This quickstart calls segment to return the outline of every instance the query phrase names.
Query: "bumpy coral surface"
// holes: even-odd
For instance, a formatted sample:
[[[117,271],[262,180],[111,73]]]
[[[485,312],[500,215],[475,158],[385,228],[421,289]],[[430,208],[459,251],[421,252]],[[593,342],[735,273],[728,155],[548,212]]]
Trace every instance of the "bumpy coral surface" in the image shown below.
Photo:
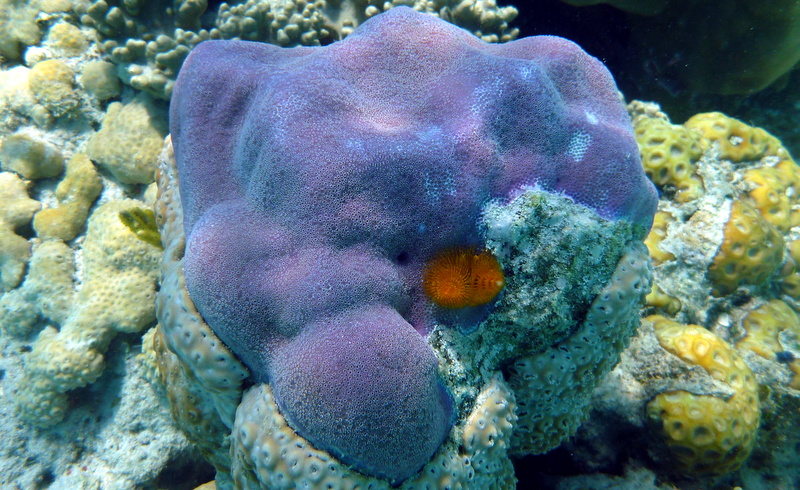
[[[780,141],[762,129],[754,128],[718,112],[694,116],[685,123],[700,139],[703,155],[696,163],[696,172],[703,180],[703,194],[685,203],[668,193],[662,193],[655,223],[647,242],[655,256],[654,287],[648,298],[648,310],[673,317],[678,323],[699,325],[695,332],[674,338],[683,339],[677,349],[718,351],[717,358],[703,361],[716,385],[695,377],[695,372],[673,366],[675,359],[656,359],[640,349],[625,360],[639,384],[637,388],[648,392],[647,403],[658,393],[664,393],[650,408],[669,444],[677,449],[677,463],[661,467],[678,474],[713,475],[729,472],[721,480],[710,477],[698,484],[709,489],[722,482],[745,481],[750,486],[749,475],[757,474],[764,478],[781,472],[785,462],[783,454],[796,454],[796,424],[783,417],[780,407],[797,406],[800,344],[797,340],[800,248],[796,240],[798,229],[795,219],[798,167]],[[744,362],[764,389],[760,392],[765,424],[757,430],[753,413],[756,394],[741,397],[742,387],[716,373],[736,374],[738,361]],[[733,471],[752,448],[756,430],[760,441],[753,449],[754,455],[740,471]],[[633,106],[639,117],[662,117],[651,109],[648,116]],[[783,479],[788,487],[796,486],[796,474]],[[720,341],[714,334],[732,346],[719,350]],[[616,380],[623,385],[626,373]]]
[[[747,334],[737,345],[738,349],[751,351],[768,360],[777,360],[779,355],[790,353],[795,349],[800,336],[800,320],[795,312],[786,302],[779,300],[772,300],[749,313],[742,322]],[[800,389],[800,359],[791,355],[784,361],[793,374],[789,385],[796,389]]]
[[[117,332],[139,332],[155,320],[155,294],[160,249],[138,239],[119,219],[119,213],[137,206],[140,201],[126,200],[111,200],[97,208],[89,220],[87,234],[83,249],[84,268],[82,285],[69,314],[58,330],[49,326],[39,334],[25,365],[26,384],[22,385],[15,401],[23,418],[36,425],[47,426],[59,422],[65,413],[67,402],[66,392],[93,382],[103,373],[105,350]],[[61,262],[51,261],[55,267]]]
[[[737,468],[749,455],[752,450],[760,420],[760,407],[758,395],[758,385],[752,372],[739,355],[729,344],[711,332],[696,325],[682,325],[663,317],[653,316],[647,318],[653,323],[657,337],[663,347],[686,362],[701,366],[712,378],[733,388],[734,394],[728,398],[704,395],[696,395],[682,390],[666,392],[658,395],[647,406],[648,416],[659,425],[674,461],[674,469],[687,475],[723,474]]]
[[[26,265],[31,253],[29,242],[24,238],[16,234],[17,230],[30,222],[33,216],[40,208],[41,204],[29,197],[26,184],[16,175],[10,172],[1,172],[0,177],[0,195],[4,196],[0,204],[0,275],[0,285],[4,291],[16,287],[21,282],[24,275]]]
[[[67,163],[67,168],[64,178],[56,189],[55,196],[57,200],[57,206],[45,209],[36,214],[33,225],[38,237],[42,239],[55,238],[67,241],[74,239],[80,231],[85,223],[91,206],[102,190],[102,181],[95,167],[85,154],[79,153],[72,156]]]
[[[77,3],[76,10],[84,24],[95,28],[101,39],[100,46],[120,68],[120,76],[125,83],[160,98],[169,99],[180,67],[192,49],[201,42],[211,39],[239,39],[266,42],[286,47],[323,45],[343,39],[364,21],[382,12],[398,6],[407,6],[438,17],[469,30],[487,42],[505,42],[516,38],[519,30],[508,25],[518,14],[513,6],[498,6],[495,0],[391,0],[383,2],[363,0],[241,0],[219,4],[216,12],[207,11],[207,0],[175,0],[142,2],[138,0],[97,0]]]
[[[721,295],[732,293],[741,283],[762,284],[778,267],[784,258],[784,241],[782,235],[755,210],[741,200],[733,201],[730,211],[730,217],[724,229],[724,240],[709,269],[709,277],[714,284],[714,294]]]
[[[40,40],[41,33],[36,23],[37,8],[31,2],[19,0],[1,0],[0,5],[0,50],[0,56],[11,59],[19,59],[27,46],[35,44]]]
[[[74,89],[74,81],[75,75],[71,68],[64,62],[56,59],[52,59],[39,62],[30,69],[29,80],[30,88],[37,102],[47,109],[54,117],[62,116],[77,106],[78,102]]]
[[[531,38],[499,46],[488,44],[449,24],[401,7],[367,22],[343,41],[323,48],[284,49],[262,44],[217,41],[201,44],[188,58],[175,87],[170,120],[180,181],[186,238],[185,275],[189,295],[211,330],[244,362],[256,383],[269,383],[276,405],[294,432],[359,472],[397,483],[413,476],[442,448],[452,448],[486,376],[517,356],[544,349],[584,328],[589,340],[573,342],[579,366],[599,363],[598,373],[576,372],[577,379],[592,379],[611,367],[630,329],[606,339],[604,326],[614,324],[612,312],[628,327],[636,324],[636,306],[648,288],[647,259],[622,259],[652,221],[656,191],[643,175],[629,121],[606,69],[570,42],[554,37]],[[501,292],[496,314],[491,304],[444,311],[430,302],[422,288],[423,265],[442,251],[453,246],[484,247],[480,216],[488,203],[503,209],[484,218],[498,241],[491,253],[514,264],[525,264],[527,233],[516,234],[533,209],[545,215],[551,209],[577,219],[573,226],[541,216],[548,233],[580,234],[587,241],[593,229],[607,229],[607,240],[579,252],[590,259],[560,258],[553,263],[567,272],[573,262],[598,263],[589,280],[569,274],[547,291],[554,305],[567,307],[560,290],[575,290],[580,302],[567,310],[570,321],[546,342],[527,343],[513,334],[533,313],[504,306]],[[536,291],[520,280],[507,293],[530,304]],[[170,346],[179,358],[192,358],[178,337]],[[496,319],[476,336],[465,336],[490,314]],[[545,286],[558,277],[535,278],[535,269],[518,272]],[[433,331],[442,332],[435,349],[426,341]],[[474,353],[499,348],[478,361]],[[233,432],[243,442],[254,434]],[[498,472],[509,466],[487,461]],[[515,197],[521,204],[504,206]],[[500,340],[512,346],[503,352]]]
[[[20,132],[5,137],[0,148],[0,159],[3,169],[11,170],[28,179],[36,179],[54,177],[60,174],[64,168],[64,159],[60,151],[50,143],[26,133]]]
[[[771,280],[779,281],[786,294],[797,295],[800,279],[796,266],[800,251],[795,244],[796,227],[800,220],[797,209],[800,186],[800,169],[778,139],[764,130],[717,112],[697,114],[680,126],[665,123],[665,115],[652,112],[635,116],[637,127],[646,127],[649,118],[675,134],[663,136],[673,139],[691,129],[704,155],[694,163],[694,171],[703,182],[693,200],[687,201],[678,193],[663,192],[651,233],[646,241],[657,266],[656,272],[663,270],[670,282],[655,280],[664,294],[658,304],[670,308],[676,301],[663,301],[670,297],[685,305],[702,302],[709,289],[715,297],[725,298],[742,288],[752,291],[765,291],[771,287]],[[686,320],[705,316],[692,307],[687,312]],[[635,112],[641,112],[633,103],[630,108]]]
[[[659,246],[667,235],[667,229],[669,224],[674,221],[674,217],[667,211],[658,211],[655,215],[653,225],[645,242],[651,257],[656,265],[675,258],[674,254],[662,250]]]
[[[13,336],[24,337],[29,334],[37,320],[44,318],[56,324],[61,324],[67,318],[76,294],[74,284],[75,265],[74,252],[61,240],[47,240],[38,245],[33,252],[25,281],[21,286],[5,294],[0,300],[0,330]]]
[[[163,112],[146,94],[141,94],[127,104],[116,102],[110,104],[101,129],[88,141],[87,152],[89,157],[112,172],[119,181],[126,184],[148,184],[154,181],[157,158],[167,131]]]
[[[88,42],[85,36],[78,27],[68,23],[64,22],[54,25],[49,32],[49,39],[57,51],[68,56],[77,56],[83,52],[88,48]]]
[[[642,118],[635,124],[635,132],[642,154],[642,162],[649,178],[656,184],[660,186],[671,186],[678,189],[676,199],[681,202],[689,201],[698,197],[703,193],[703,186],[702,181],[695,173],[695,163],[702,154],[698,136],[685,127],[671,124],[666,120],[658,118]]]
[[[721,157],[737,162],[757,160],[769,154],[778,154],[781,147],[780,141],[763,129],[750,126],[736,119],[718,112],[696,114],[684,123],[685,127],[696,131],[704,138],[702,142],[705,147],[715,144],[719,146]]]
[[[118,96],[121,90],[120,81],[116,73],[115,65],[109,62],[103,61],[94,61],[85,64],[79,77],[79,81],[83,88],[100,100],[106,100]]]

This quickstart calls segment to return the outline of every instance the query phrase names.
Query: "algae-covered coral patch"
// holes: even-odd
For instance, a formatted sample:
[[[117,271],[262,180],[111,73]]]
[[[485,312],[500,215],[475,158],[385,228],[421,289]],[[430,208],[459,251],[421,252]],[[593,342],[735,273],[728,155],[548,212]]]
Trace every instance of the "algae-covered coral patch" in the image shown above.
[[[37,102],[47,109],[53,116],[58,117],[65,115],[77,107],[79,102],[74,89],[75,75],[71,67],[59,59],[51,59],[36,63],[31,69],[29,76],[29,86]]]
[[[23,0],[1,0],[0,5],[0,55],[8,59],[19,59],[27,46],[34,45],[40,41],[41,33],[35,19],[38,12],[36,6],[31,2]]]
[[[79,82],[83,88],[100,100],[107,100],[118,96],[121,91],[121,83],[116,73],[116,67],[112,63],[105,61],[92,61],[84,65],[80,74]]]

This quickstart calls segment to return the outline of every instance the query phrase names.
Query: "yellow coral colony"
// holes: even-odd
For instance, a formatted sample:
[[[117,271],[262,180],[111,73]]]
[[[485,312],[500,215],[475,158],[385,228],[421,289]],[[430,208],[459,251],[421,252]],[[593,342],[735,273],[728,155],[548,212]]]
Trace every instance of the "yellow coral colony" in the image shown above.
[[[708,271],[709,278],[714,284],[713,295],[720,296],[732,293],[741,283],[761,284],[781,265],[784,255],[784,240],[779,231],[750,206],[741,200],[735,200],[731,207],[730,218],[724,229],[724,240]]]
[[[768,360],[776,360],[778,353],[786,350],[781,342],[781,333],[785,331],[795,339],[800,339],[800,320],[797,315],[783,300],[771,300],[748,314],[743,321],[743,326],[747,333],[745,337],[737,343],[737,349],[742,350],[748,350]],[[792,371],[793,375],[789,386],[795,389],[800,389],[800,359],[795,358],[788,363],[788,367]]]
[[[634,119],[636,135],[646,172],[654,182],[664,190],[677,189],[674,200],[678,205],[701,197],[705,191],[702,180],[697,174],[700,153],[714,149],[721,159],[734,164],[731,180],[733,195],[729,218],[723,229],[723,239],[707,271],[714,295],[720,297],[732,293],[741,285],[761,285],[772,279],[781,280],[785,294],[800,295],[800,276],[795,267],[800,257],[800,246],[795,246],[789,233],[791,228],[800,224],[800,170],[779,140],[767,132],[717,112],[696,114],[682,126],[670,124],[663,114],[640,114]],[[660,246],[669,233],[668,227],[674,220],[672,212],[663,209],[656,214],[653,227],[646,243],[656,265],[673,260],[674,255]],[[653,306],[664,305],[664,297],[659,300],[652,296]]]
[[[717,396],[697,395],[681,390],[660,393],[647,404],[647,416],[658,426],[676,470],[687,476],[720,475],[738,468],[751,452],[760,420],[760,408],[757,383],[752,372],[739,355],[730,345],[713,333],[697,325],[683,325],[661,316],[651,316],[646,319],[652,322],[659,342],[663,348],[688,363],[700,366],[715,380],[729,386],[735,393],[727,400]]]
[[[47,326],[38,336],[26,361],[24,370],[25,382],[21,384],[15,401],[22,418],[36,425],[49,426],[59,422],[66,412],[67,401],[66,392],[93,382],[102,374],[106,349],[117,332],[140,332],[155,321],[155,295],[162,250],[141,240],[119,220],[119,213],[139,206],[142,202],[125,199],[108,201],[95,210],[89,220],[83,251],[84,264],[83,285],[76,298],[73,308],[59,330]]]
[[[66,241],[74,239],[84,226],[91,206],[102,190],[102,181],[94,166],[87,156],[81,153],[76,153],[67,163],[67,168],[65,176],[56,189],[55,196],[57,200],[57,206],[44,209],[35,215],[33,225],[39,239],[57,238]]]
[[[695,164],[702,154],[702,149],[699,143],[697,135],[685,127],[671,124],[665,119],[644,117],[637,120],[634,130],[637,141],[640,148],[642,163],[649,178],[658,186],[662,188],[669,186],[678,189],[675,198],[678,202],[687,202],[698,198],[704,191],[702,179],[695,173],[696,169]]]
[[[773,157],[772,163],[751,168],[744,172],[743,179],[747,188],[743,197],[749,205],[758,210],[764,219],[783,232],[800,223],[800,213],[797,209],[800,197],[800,169],[777,138],[760,128],[750,126],[738,120],[717,112],[697,114],[685,122],[685,126],[701,136],[700,143],[704,150],[713,145],[717,145],[721,158],[735,162],[759,161],[765,157]]]
[[[684,123],[685,127],[696,132],[704,138],[699,142],[704,150],[712,144],[718,144],[721,158],[735,162],[748,161],[756,161],[767,155],[777,155],[781,150],[785,152],[779,140],[761,128],[753,127],[719,112],[697,114]]]
[[[667,229],[670,223],[674,221],[674,217],[668,212],[664,211],[658,211],[655,215],[653,224],[650,232],[644,242],[655,265],[674,259],[676,257],[672,253],[661,249],[660,245],[667,235]]]

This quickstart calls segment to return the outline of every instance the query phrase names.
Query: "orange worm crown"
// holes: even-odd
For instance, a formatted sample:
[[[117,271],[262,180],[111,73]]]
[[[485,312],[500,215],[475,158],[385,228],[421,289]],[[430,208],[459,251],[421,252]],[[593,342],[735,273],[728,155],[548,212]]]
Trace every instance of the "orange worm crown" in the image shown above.
[[[484,250],[478,251],[472,248],[460,247],[454,247],[446,250],[435,256],[425,267],[423,273],[423,289],[432,302],[441,307],[451,309],[483,305],[489,303],[498,295],[505,285],[505,279],[499,263],[491,253]]]

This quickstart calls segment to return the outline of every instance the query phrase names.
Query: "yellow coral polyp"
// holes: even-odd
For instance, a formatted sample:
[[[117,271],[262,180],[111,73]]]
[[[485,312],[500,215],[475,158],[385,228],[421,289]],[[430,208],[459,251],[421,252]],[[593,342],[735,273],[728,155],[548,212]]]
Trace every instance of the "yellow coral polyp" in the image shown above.
[[[719,296],[731,293],[742,283],[757,285],[762,283],[781,265],[784,255],[784,239],[775,227],[764,219],[761,214],[741,200],[735,200],[731,206],[730,217],[724,228],[724,239],[708,271],[708,276],[714,285],[713,294]]]
[[[650,293],[646,297],[646,301],[645,305],[663,311],[669,315],[675,315],[682,309],[682,303],[678,298],[668,295],[658,284],[654,284]]]
[[[640,118],[637,123],[634,130],[641,154],[642,163],[649,178],[659,187],[672,186],[678,189],[675,199],[679,202],[688,202],[701,196],[704,191],[702,179],[695,172],[696,168],[695,163],[703,153],[696,134],[682,126],[674,125],[663,119],[655,118]]]
[[[664,262],[675,259],[675,257],[672,253],[665,251],[660,248],[660,244],[667,236],[667,229],[669,224],[674,221],[674,217],[669,212],[663,211],[658,211],[655,215],[653,224],[650,232],[644,242],[648,249],[650,255],[653,260],[654,265],[658,265]]]
[[[795,194],[794,189],[790,191],[791,181],[785,179],[783,172],[773,167],[750,168],[744,175],[744,180],[754,187],[748,194],[752,205],[760,212],[763,218],[785,233],[792,226],[791,213]]]
[[[707,395],[697,395],[681,390],[670,391],[657,395],[647,405],[647,417],[657,426],[664,440],[676,471],[687,476],[721,475],[739,467],[749,455],[752,450],[760,420],[760,408],[757,383],[751,370],[732,347],[718,336],[703,328],[695,325],[683,325],[661,316],[651,316],[646,319],[653,323],[657,338],[662,347],[685,362],[702,367],[714,379],[728,385],[735,391],[729,399]]]

